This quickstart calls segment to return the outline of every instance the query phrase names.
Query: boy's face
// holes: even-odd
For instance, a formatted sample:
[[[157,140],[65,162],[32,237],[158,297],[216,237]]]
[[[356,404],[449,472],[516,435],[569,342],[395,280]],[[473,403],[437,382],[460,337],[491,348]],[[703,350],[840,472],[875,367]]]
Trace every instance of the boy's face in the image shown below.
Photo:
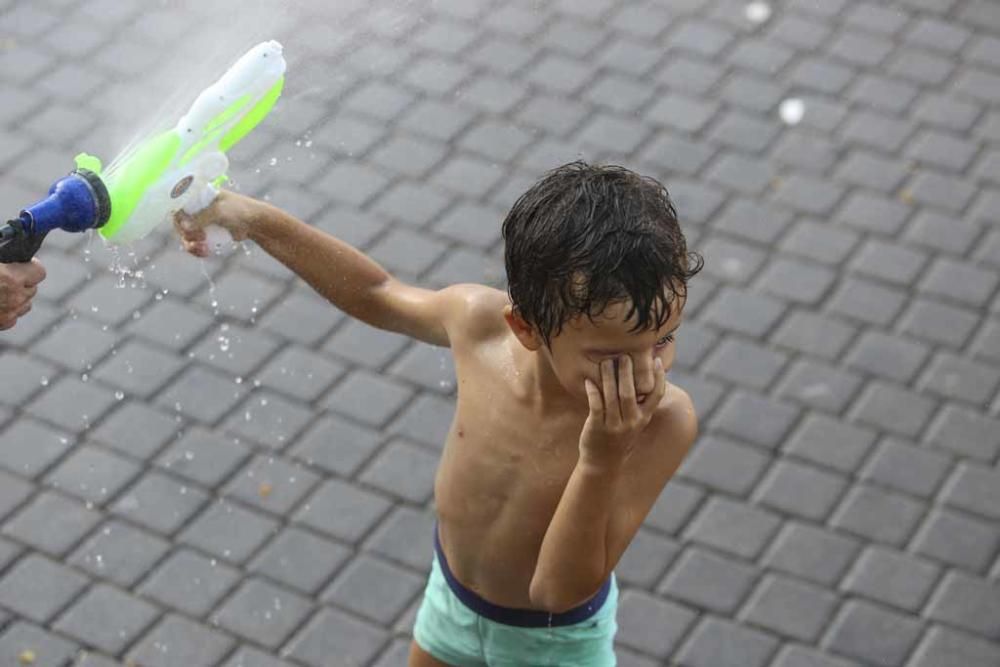
[[[654,359],[660,357],[665,371],[670,371],[675,355],[674,335],[682,320],[683,300],[679,304],[675,301],[672,305],[671,316],[660,329],[640,331],[632,331],[637,319],[635,314],[626,322],[625,317],[631,309],[630,302],[610,304],[603,313],[591,319],[582,315],[566,323],[558,335],[552,337],[550,349],[543,346],[537,350],[546,356],[556,376],[566,391],[586,404],[587,400],[584,379],[589,379],[601,388],[600,362],[609,359],[620,359],[625,355],[632,356],[636,394],[641,404],[655,387]]]

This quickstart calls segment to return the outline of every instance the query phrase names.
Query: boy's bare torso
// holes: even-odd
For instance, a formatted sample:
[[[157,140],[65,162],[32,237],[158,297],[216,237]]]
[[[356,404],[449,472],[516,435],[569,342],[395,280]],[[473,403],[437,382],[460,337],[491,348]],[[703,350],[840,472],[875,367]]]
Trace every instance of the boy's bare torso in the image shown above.
[[[455,417],[448,434],[435,483],[435,501],[443,550],[454,575],[468,588],[495,604],[516,608],[532,608],[529,587],[544,536],[578,458],[578,442],[587,412],[555,416],[539,414],[526,371],[528,352],[518,342],[501,316],[508,299],[505,293],[484,287],[482,295],[476,298],[474,330],[461,338],[452,337],[451,345],[458,382],[458,399]],[[674,390],[671,386],[662,404],[670,402]]]

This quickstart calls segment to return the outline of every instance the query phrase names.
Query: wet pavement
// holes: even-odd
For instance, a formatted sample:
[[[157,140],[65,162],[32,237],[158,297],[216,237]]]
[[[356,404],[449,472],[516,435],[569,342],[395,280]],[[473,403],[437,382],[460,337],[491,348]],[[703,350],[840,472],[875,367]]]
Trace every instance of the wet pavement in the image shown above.
[[[353,1],[301,8],[273,26],[291,62],[285,96],[270,119],[232,153],[233,188],[268,199],[363,249],[399,277],[428,287],[473,280],[503,287],[500,221],[515,198],[546,169],[579,157],[620,163],[662,179],[674,198],[690,243],[708,262],[694,282],[673,380],[693,394],[703,434],[620,564],[619,665],[711,667],[997,667],[1000,657],[1000,4],[986,0],[788,0],[770,3],[693,0],[440,1],[372,4]],[[181,253],[166,229],[115,256],[91,236],[53,233],[39,255],[49,272],[30,316],[0,336],[0,664],[179,666],[402,666],[431,555],[432,478],[454,406],[453,367],[445,351],[351,322],[259,250],[201,262]],[[82,149],[108,157],[124,128],[166,93],[150,70],[198,52],[185,33],[193,20],[225,31],[225,19],[179,11],[175,3],[0,0],[0,199],[9,215],[39,198]]]

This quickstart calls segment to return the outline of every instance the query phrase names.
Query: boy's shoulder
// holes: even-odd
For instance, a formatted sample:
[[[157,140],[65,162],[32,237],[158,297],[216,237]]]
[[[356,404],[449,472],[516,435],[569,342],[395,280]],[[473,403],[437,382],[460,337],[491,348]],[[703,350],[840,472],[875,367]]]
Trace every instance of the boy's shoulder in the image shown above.
[[[452,297],[450,300],[456,310],[453,321],[458,323],[457,331],[451,332],[453,345],[457,336],[468,341],[479,342],[507,333],[508,328],[503,315],[504,307],[510,302],[506,292],[484,285],[471,283],[454,284],[447,288]]]
[[[693,402],[687,392],[677,385],[669,384],[663,399],[654,414],[649,427],[649,433],[655,445],[654,450],[660,450],[659,443],[668,443],[674,448],[686,453],[698,435],[698,421]]]

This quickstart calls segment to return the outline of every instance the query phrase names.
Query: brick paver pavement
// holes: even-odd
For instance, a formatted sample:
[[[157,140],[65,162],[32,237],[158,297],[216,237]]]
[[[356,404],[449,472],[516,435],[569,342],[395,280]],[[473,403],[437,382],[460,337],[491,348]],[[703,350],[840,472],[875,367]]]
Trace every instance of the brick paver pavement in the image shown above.
[[[365,250],[401,278],[434,287],[468,279],[503,286],[499,221],[516,196],[545,169],[577,157],[618,162],[664,179],[707,269],[695,281],[673,380],[694,395],[704,433],[620,564],[619,664],[706,667],[998,667],[1000,656],[1000,4],[992,0],[780,0],[763,23],[749,20],[744,0],[460,0],[245,3],[234,16],[137,0],[0,0],[0,199],[8,216],[39,197],[83,149],[106,156],[222,41],[230,59],[253,42],[241,31],[278,6],[297,6],[256,36],[282,38],[291,64],[286,95],[271,119],[232,154],[234,188],[269,199]],[[113,254],[94,238],[53,233],[40,254],[49,272],[31,315],[0,337],[0,665],[34,657],[34,665],[255,666],[401,666],[431,554],[431,482],[454,402],[453,367],[443,351],[349,321],[260,251],[201,262],[182,254],[164,229],[134,248]],[[789,98],[802,100],[805,115],[793,126],[778,112]]]

